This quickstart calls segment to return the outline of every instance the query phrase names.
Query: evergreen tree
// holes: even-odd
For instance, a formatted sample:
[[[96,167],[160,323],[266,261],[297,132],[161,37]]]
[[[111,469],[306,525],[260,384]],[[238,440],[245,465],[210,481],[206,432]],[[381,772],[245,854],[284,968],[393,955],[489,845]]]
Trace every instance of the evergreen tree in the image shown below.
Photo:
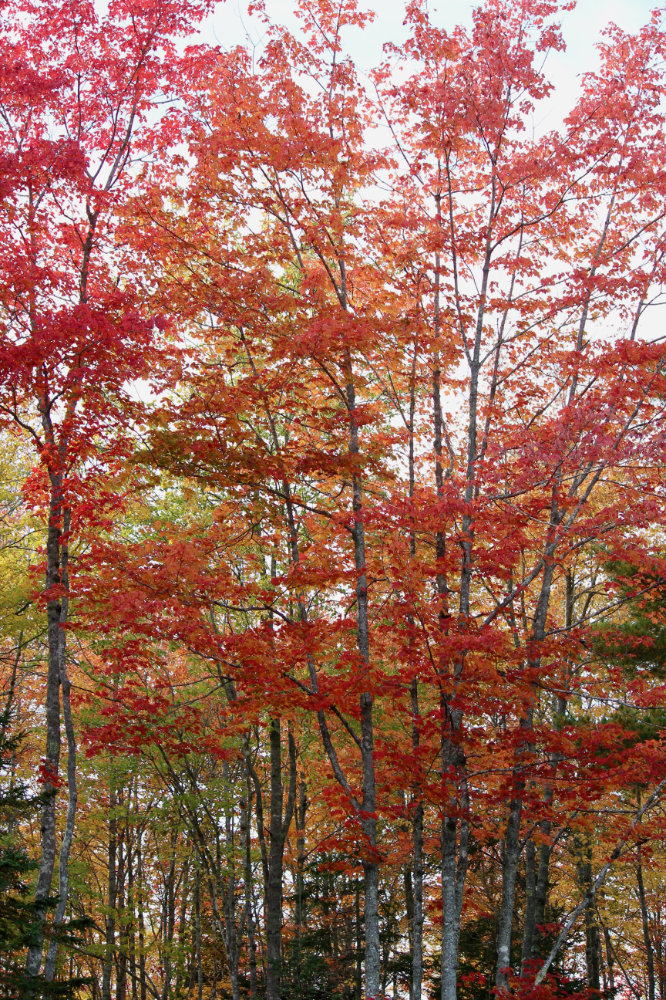
[[[14,764],[25,736],[24,732],[11,733],[11,700],[0,714],[0,996],[5,1000],[49,1000],[73,998],[77,996],[76,988],[83,985],[83,980],[69,980],[47,983],[42,975],[33,978],[25,972],[25,956],[27,948],[40,936],[40,920],[36,912],[31,890],[31,876],[37,865],[29,855],[22,837],[22,823],[32,814],[38,814],[41,808],[40,796],[32,793],[26,783],[15,778]],[[63,942],[76,943],[77,933],[82,929],[80,920],[66,924],[59,933]]]

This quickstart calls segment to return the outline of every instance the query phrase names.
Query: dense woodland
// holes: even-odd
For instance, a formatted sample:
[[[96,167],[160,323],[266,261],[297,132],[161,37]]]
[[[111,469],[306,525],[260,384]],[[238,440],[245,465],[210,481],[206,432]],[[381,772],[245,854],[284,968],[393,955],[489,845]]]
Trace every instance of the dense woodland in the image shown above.
[[[345,34],[370,18],[354,0],[297,0],[300,29],[293,34],[265,18],[263,42],[227,50],[194,42],[209,0],[5,0],[0,4],[0,995],[8,1000],[298,1000],[556,998],[666,1000],[666,477],[666,337],[661,306],[666,270],[666,27],[659,12],[634,36],[611,26],[599,41],[599,65],[580,75],[576,105],[556,128],[547,116],[549,52],[561,49],[561,0],[483,0],[469,29],[443,30],[424,0],[405,4],[408,38],[367,74],[345,54]]]

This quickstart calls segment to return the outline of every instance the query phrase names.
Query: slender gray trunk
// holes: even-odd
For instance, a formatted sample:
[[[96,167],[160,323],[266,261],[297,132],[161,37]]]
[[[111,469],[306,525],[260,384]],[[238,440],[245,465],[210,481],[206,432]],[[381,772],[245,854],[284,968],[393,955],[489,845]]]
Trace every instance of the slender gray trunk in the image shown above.
[[[441,869],[443,914],[442,933],[441,978],[441,1000],[455,1000],[457,985],[457,968],[458,962],[456,942],[457,942],[455,889],[457,852],[456,851],[456,820],[448,816],[442,823],[441,836]]]
[[[216,932],[223,944],[231,988],[232,1000],[240,1000],[240,984],[238,964],[239,958],[234,909],[235,895],[235,880],[231,874],[226,880],[226,886],[220,878],[219,870],[210,857],[204,850],[204,845],[200,843],[197,846],[199,857],[206,865],[213,922]],[[212,996],[217,992],[214,984]]]
[[[102,1000],[111,1000],[111,987],[115,942],[115,925],[117,894],[117,847],[118,843],[117,832],[117,819],[115,810],[117,803],[116,791],[112,784],[110,789],[109,806],[107,881],[108,885],[108,914],[106,918],[105,937],[105,954],[102,975]]]
[[[410,1000],[421,1000],[423,976],[423,831],[424,812],[421,783],[418,779],[412,790],[413,804],[412,827],[413,871],[406,867],[405,881],[410,941],[411,961]],[[411,370],[408,429],[409,433],[409,499],[413,502],[415,486],[415,465],[414,442],[416,398],[415,388],[418,347],[415,342]],[[435,433],[436,471],[438,486],[442,486],[441,451],[441,403],[439,387],[439,367],[436,363],[433,388],[434,406],[438,428]],[[418,679],[415,675],[410,682],[410,692],[412,723],[412,749],[416,758],[420,745],[420,712],[418,696]],[[410,529],[410,558],[416,560],[416,535],[413,523]],[[444,549],[442,532],[437,535],[437,558],[441,556]],[[414,616],[410,613],[408,621],[411,630],[415,627]],[[410,636],[410,652],[414,641]]]
[[[655,974],[654,951],[650,934],[649,919],[643,875],[640,845],[639,844],[636,872],[638,892],[641,914],[643,935],[646,952],[648,991],[647,1000],[655,1000],[656,994],[656,983]]]
[[[266,987],[266,1000],[280,1000],[282,950],[281,946],[283,894],[282,888],[284,843],[283,820],[283,795],[281,741],[281,722],[279,716],[269,720],[270,798],[269,849],[264,870],[265,878]],[[271,579],[276,573],[275,555],[270,560]],[[268,612],[272,628],[272,611]]]
[[[608,929],[605,925],[602,927],[606,952],[606,962],[608,970],[608,978],[611,989],[614,988],[615,983],[614,968],[614,955],[612,945]]]
[[[462,816],[459,823],[458,859],[457,863],[455,893],[456,907],[456,953],[459,946],[460,933],[465,885],[469,860],[469,849],[470,827],[468,818],[470,808],[469,787],[465,770],[465,762],[463,758],[459,768],[461,775],[461,782],[460,803]]]
[[[135,879],[135,867],[134,863],[135,857],[134,844],[136,833],[128,843],[127,875],[128,879],[128,892],[127,907],[130,921],[128,937],[129,959],[129,973],[131,984],[132,1000],[138,1000],[138,978],[136,958]]]
[[[257,993],[256,943],[253,910],[253,883],[251,849],[251,807],[252,803],[251,788],[251,778],[249,768],[249,752],[246,758],[246,797],[241,806],[241,832],[243,840],[244,854],[244,882],[245,910],[247,926],[249,954],[250,992],[250,997],[255,1000]],[[197,867],[197,878],[199,878],[199,871]]]
[[[410,995],[410,1000],[421,1000],[423,977],[423,925],[424,921],[423,904],[423,877],[424,873],[423,854],[423,806],[420,801],[416,807],[413,822],[413,904],[412,927],[412,961]]]
[[[457,900],[457,885],[463,892],[464,872],[458,870],[456,799],[455,793],[446,805],[440,832],[442,913],[441,962],[441,1000],[457,1000],[458,941],[460,928]],[[441,378],[439,342],[441,333],[440,298],[441,272],[440,251],[435,254],[434,277],[434,343],[432,390],[434,427],[435,484],[438,501],[444,497],[443,439],[444,435],[444,421],[441,402]],[[449,685],[461,675],[462,663],[458,664],[451,677],[449,664],[443,661],[438,666],[439,676],[441,723],[440,752],[442,781],[450,780],[450,768],[454,767],[457,773],[462,757],[452,740],[455,729],[459,727],[462,720],[459,713],[452,713],[449,707]],[[439,627],[443,636],[449,632],[449,590],[446,575],[446,539],[444,530],[438,530],[435,535],[435,551],[436,563],[435,584],[439,602]],[[467,563],[471,566],[471,559],[465,553],[461,573],[461,607],[465,603]],[[435,194],[437,228],[442,228],[441,191]],[[462,529],[472,538],[471,522]],[[475,402],[470,412],[474,413]]]
[[[528,840],[526,851],[526,905],[523,936],[521,966],[521,975],[527,975],[530,966],[533,962],[535,968],[541,952],[542,936],[541,927],[546,923],[546,908],[548,897],[550,860],[552,848],[548,841],[551,835],[552,823],[548,820],[543,820],[539,825],[543,839],[537,849],[532,838]],[[552,800],[552,787],[546,791],[545,802]]]
[[[128,936],[128,930],[125,917],[125,889],[127,858],[127,836],[129,828],[126,819],[118,846],[117,902],[119,931],[118,936],[118,946],[116,964],[117,971],[116,986],[116,1000],[126,1000],[127,984]]]
[[[414,897],[412,871],[411,865],[409,862],[404,865],[402,870],[405,902],[405,912],[407,920],[408,944],[411,955],[413,952],[413,930],[414,908]],[[410,1000],[411,1000],[411,988],[410,990]]]
[[[235,843],[234,813],[232,808],[227,808],[225,815],[225,848],[228,853],[228,864],[227,875],[224,881],[220,886],[223,902],[224,916],[224,924],[223,928],[225,948],[232,995],[232,1000],[240,1000],[239,953],[239,945],[235,914],[236,896],[236,880],[234,860],[235,856]],[[227,783],[231,783],[228,765],[224,761],[223,768],[224,779]],[[218,853],[216,870],[219,871],[220,858]]]
[[[367,1000],[379,999],[381,984],[381,962],[379,920],[379,857],[377,846],[376,790],[374,759],[373,696],[369,690],[364,690],[360,697],[362,780],[362,801],[361,826],[366,842],[363,859],[364,883],[365,967],[365,991]],[[356,574],[356,589],[357,645],[366,675],[370,665],[367,578],[361,476],[355,470],[352,475],[352,510],[353,516],[352,533]],[[346,395],[349,419],[349,454],[355,461],[359,455],[358,425],[355,417],[356,401],[351,358],[348,353]]]
[[[289,787],[285,804],[283,792],[281,748],[281,727],[279,718],[273,718],[270,723],[269,731],[270,745],[270,839],[268,859],[268,875],[266,887],[266,969],[267,975],[266,992],[267,1000],[280,1000],[281,978],[281,937],[282,933],[283,871],[284,847],[294,808],[296,784],[296,757],[294,739],[290,730],[288,734],[289,756]]]
[[[197,992],[197,1000],[203,1000],[203,977],[202,954],[201,915],[201,879],[199,865],[197,862],[194,886],[194,913],[195,925],[194,929],[195,933],[194,937]]]
[[[35,891],[35,918],[41,922],[45,920],[51,888],[56,855],[56,803],[61,744],[60,721],[60,689],[62,634],[62,596],[59,590],[61,579],[61,521],[63,510],[63,481],[61,473],[50,473],[51,487],[47,544],[46,589],[49,596],[47,600],[48,648],[46,706],[46,744],[42,767],[43,780],[40,843],[40,858]],[[43,934],[41,929],[34,944],[27,951],[26,970],[29,976],[39,976],[42,960]]]
[[[357,883],[355,891],[355,917],[356,939],[356,956],[355,979],[355,996],[356,1000],[362,1000],[363,984],[362,976],[363,966],[363,937],[362,920],[360,906],[360,891]]]
[[[592,869],[591,842],[589,834],[574,837],[577,856],[577,875],[580,888],[584,894],[586,901],[584,912],[585,944],[585,951],[588,987],[599,991],[601,983],[599,960],[599,931],[596,920],[594,900],[590,893],[592,882]]]
[[[459,819],[450,813],[443,818],[440,835],[442,900],[443,914],[442,931],[441,982],[441,1000],[456,1000],[459,939],[464,891],[468,862],[469,823],[465,818]],[[459,748],[453,747],[450,741],[443,741],[444,760],[451,762],[443,773],[453,768],[458,778],[463,778],[459,804],[462,812],[468,808],[466,784],[464,780],[464,759]],[[449,809],[453,808],[458,803],[450,802]]]
[[[54,930],[60,927],[64,919],[68,897],[68,861],[73,837],[77,804],[76,753],[76,745],[70,701],[71,684],[67,673],[66,650],[66,630],[61,627],[59,639],[59,673],[62,692],[62,703],[67,745],[67,763],[68,803],[65,828],[59,858],[59,897],[54,916],[53,925]],[[61,602],[60,622],[62,626],[66,623],[68,615],[68,595],[69,589],[68,566],[68,546],[66,540],[62,546],[61,584],[64,590]],[[57,948],[57,940],[55,936],[50,940],[45,967],[45,982],[52,982],[55,975]],[[67,536],[70,530],[70,521],[71,515],[68,508],[63,516],[63,532]]]
[[[552,824],[550,820],[544,818],[539,824],[541,839],[537,850],[531,837],[528,841],[526,855],[526,908],[524,926],[521,965],[521,976],[526,976],[531,969],[536,970],[542,949],[543,934],[541,929],[546,922],[546,910],[549,888],[549,872],[552,849],[550,842]],[[573,626],[575,598],[573,573],[567,570],[565,584],[565,626],[568,630]],[[560,691],[555,698],[555,716],[554,725],[556,730],[560,729],[567,704],[566,697]],[[550,808],[554,795],[553,783],[549,781],[546,786],[543,797],[544,805]],[[552,764],[556,768],[561,758],[559,754],[555,754],[552,759]],[[568,680],[566,663],[563,688],[567,688]]]
[[[302,957],[302,936],[306,923],[306,910],[304,890],[305,848],[305,826],[307,806],[307,792],[305,780],[301,778],[299,785],[299,791],[298,800],[296,805],[297,851],[296,891],[295,902],[295,964],[297,977],[300,981]]]
[[[173,830],[171,836],[171,855],[168,872],[164,884],[164,895],[162,905],[162,935],[161,946],[162,964],[164,971],[164,978],[161,995],[161,1000],[167,1000],[170,996],[173,964],[172,959],[172,951],[175,927],[175,890],[177,832]]]
[[[532,951],[536,934],[536,921],[535,917],[536,903],[536,859],[537,855],[536,846],[531,835],[527,839],[525,850],[525,909],[523,923],[523,935],[521,961],[521,976],[525,976],[532,957]]]
[[[495,982],[497,989],[501,992],[508,991],[511,951],[511,940],[515,898],[515,889],[520,849],[520,834],[523,800],[527,782],[526,777],[527,758],[530,753],[534,711],[534,697],[519,722],[520,736],[511,776],[511,797],[504,841],[504,853],[502,869],[502,894],[499,917]],[[544,568],[541,586],[532,624],[532,642],[537,646],[544,638],[554,572],[554,562],[550,561]],[[560,518],[559,510],[554,496],[551,511],[549,530],[553,535]],[[550,536],[546,545],[546,555],[553,556],[555,543]],[[540,660],[538,654],[530,659],[529,666],[532,671],[539,667]]]
[[[143,890],[144,885],[143,870],[142,839],[142,834],[140,831],[137,846],[137,873],[139,886],[137,911],[138,923],[139,958],[139,988],[140,1000],[147,1000],[147,984],[144,913]]]
[[[0,743],[4,743],[8,731],[12,713],[15,694],[17,677],[23,646],[23,631],[21,630],[17,639],[16,654],[13,660],[8,690],[4,707],[0,713]],[[14,753],[12,756],[12,763],[15,759]]]
[[[497,946],[496,986],[501,990],[508,990],[510,967],[511,934],[514,905],[515,887],[520,849],[519,837],[522,808],[522,792],[525,786],[519,786],[517,793],[510,803],[509,812],[505,835],[502,863],[502,894],[500,907]]]
[[[539,954],[542,935],[540,928],[546,923],[546,908],[548,900],[550,863],[552,848],[549,842],[546,840],[539,845],[537,877],[535,893],[535,912],[534,919],[536,932],[532,952],[532,958]],[[544,821],[541,827],[544,838],[550,838],[552,826],[551,821]]]
[[[175,1000],[182,996],[185,978],[185,965],[186,945],[191,949],[192,938],[189,932],[191,921],[188,911],[190,882],[190,858],[185,861],[179,880],[180,886],[180,901],[178,921],[178,944],[176,974],[176,980],[172,995]]]

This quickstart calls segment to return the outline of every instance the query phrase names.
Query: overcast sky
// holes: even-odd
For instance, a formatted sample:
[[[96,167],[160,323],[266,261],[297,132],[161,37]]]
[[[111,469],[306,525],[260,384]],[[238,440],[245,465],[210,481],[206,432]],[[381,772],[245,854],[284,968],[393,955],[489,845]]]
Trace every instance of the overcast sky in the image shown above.
[[[563,27],[572,63],[579,56],[589,56],[603,26],[611,20],[627,30],[635,30],[649,18],[651,9],[659,5],[653,0],[611,0],[607,2],[596,0],[579,0],[576,10],[563,15]],[[371,66],[381,53],[381,45],[386,41],[397,41],[404,36],[403,22],[405,3],[400,0],[367,0],[362,6],[374,9],[377,14],[374,24],[363,32],[347,33],[347,46],[354,57],[365,66]],[[258,22],[247,16],[247,4],[241,0],[227,0],[217,5],[216,13],[208,20],[208,29],[215,34],[219,43],[225,46],[243,41],[246,27],[256,39],[261,35]],[[466,0],[433,0],[430,5],[434,20],[447,27],[460,23],[468,25],[471,19],[471,11],[480,4]],[[291,26],[297,23],[293,14],[294,3],[289,0],[266,0],[267,10],[274,20]]]
[[[634,31],[647,21],[656,3],[652,0],[579,0],[576,11],[563,14],[562,25],[568,51],[564,54],[555,53],[549,56],[546,73],[555,85],[555,92],[549,103],[548,121],[534,122],[537,129],[554,127],[575,101],[578,75],[584,70],[594,67],[596,60],[594,47],[603,27],[611,20],[626,30]],[[405,2],[398,0],[365,0],[378,13],[374,24],[361,31],[347,32],[344,46],[360,68],[370,68],[380,60],[383,42],[398,42],[406,36],[403,24]],[[217,5],[216,13],[207,20],[203,34],[206,41],[227,47],[246,41],[248,35],[253,42],[260,43],[262,35],[261,23],[247,15],[247,4],[242,0],[227,0]],[[446,27],[470,23],[472,9],[480,4],[466,0],[432,0],[431,9],[434,21]],[[266,0],[267,9],[273,20],[291,27],[296,26],[291,0]]]

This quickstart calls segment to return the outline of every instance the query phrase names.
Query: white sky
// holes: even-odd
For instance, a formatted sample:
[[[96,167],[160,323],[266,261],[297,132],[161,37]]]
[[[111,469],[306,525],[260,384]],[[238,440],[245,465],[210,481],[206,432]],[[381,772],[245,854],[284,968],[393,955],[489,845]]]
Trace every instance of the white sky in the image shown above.
[[[600,40],[602,29],[611,21],[627,32],[635,32],[650,19],[651,11],[661,5],[655,0],[578,0],[576,10],[562,13],[561,24],[566,46],[566,52],[549,54],[545,69],[546,78],[555,85],[549,100],[537,108],[532,126],[536,134],[559,128],[564,117],[577,101],[580,74],[598,65],[595,43]],[[381,60],[383,44],[388,41],[399,43],[407,36],[403,23],[406,0],[360,0],[361,7],[373,9],[376,13],[375,22],[362,30],[348,31],[343,37],[344,47],[361,71],[369,69]],[[250,18],[247,13],[247,0],[226,0],[217,5],[216,11],[205,23],[200,39],[227,48],[249,41],[261,47],[264,29],[258,18]],[[433,22],[451,30],[457,24],[470,26],[472,9],[483,5],[484,0],[429,0]],[[298,22],[294,15],[294,0],[265,0],[267,12],[273,21],[297,31]],[[642,322],[643,333],[650,340],[652,331],[662,332],[665,305],[650,310]]]
[[[549,104],[549,121],[535,121],[537,131],[556,126],[568,109],[575,103],[578,74],[596,65],[595,44],[603,27],[611,20],[627,31],[635,31],[648,21],[651,10],[658,6],[656,0],[579,0],[575,11],[563,14],[562,27],[568,51],[549,55],[545,74],[556,86]],[[379,62],[384,41],[400,42],[405,36],[403,24],[405,2],[398,0],[365,0],[364,6],[372,8],[377,14],[375,22],[364,30],[348,31],[345,37],[345,47],[360,68],[367,69]],[[217,5],[216,13],[207,20],[203,34],[205,40],[226,48],[250,39],[260,44],[262,36],[262,27],[258,20],[248,17],[246,0],[227,0]],[[434,21],[450,29],[457,24],[470,25],[472,8],[483,4],[468,0],[432,0],[430,7]],[[297,24],[291,0],[266,0],[267,11],[274,21],[295,29]]]

